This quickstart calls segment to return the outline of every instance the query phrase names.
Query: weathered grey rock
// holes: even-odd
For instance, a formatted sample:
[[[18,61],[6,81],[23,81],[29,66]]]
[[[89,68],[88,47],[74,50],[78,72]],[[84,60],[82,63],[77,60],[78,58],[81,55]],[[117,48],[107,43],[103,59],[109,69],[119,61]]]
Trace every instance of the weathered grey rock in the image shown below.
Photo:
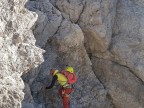
[[[80,108],[85,107],[83,108],[90,107],[92,108],[97,107],[110,107],[107,102],[106,99],[106,92],[101,84],[97,79],[93,73],[91,69],[91,63],[85,50],[83,46],[83,37],[82,37],[78,39],[78,37],[82,36],[82,34],[81,32],[80,32],[81,34],[73,34],[76,38],[77,36],[77,41],[75,42],[72,37],[73,36],[69,37],[71,39],[67,40],[64,39],[68,36],[64,37],[65,38],[60,40],[62,41],[59,41],[59,36],[58,39],[59,43],[61,43],[59,49],[61,53],[59,54],[63,55],[64,54],[63,58],[59,60],[59,62],[64,61],[68,64],[74,67],[75,67],[79,79],[77,83],[75,89],[76,87],[74,98],[75,98],[74,103],[71,104],[76,106],[74,107]],[[82,30],[78,29],[79,27],[75,25],[75,29],[74,30],[79,32],[80,31]],[[65,46],[69,46],[66,48],[68,48],[67,50],[63,50],[63,49],[67,49],[63,47],[63,42]],[[64,33],[65,32],[62,32],[62,36],[65,36]],[[65,27],[66,28],[69,30],[72,30]],[[64,43],[63,39],[64,40],[66,41]],[[60,32],[61,34],[61,30],[60,28]],[[77,43],[78,41],[79,43],[79,44]],[[88,86],[89,85],[91,86]]]
[[[22,103],[22,108],[34,108],[34,104],[33,97],[32,97],[30,88],[28,84],[26,82],[25,85],[24,91],[25,95]]]
[[[73,24],[69,21],[75,22],[79,19],[78,18],[79,15],[75,16],[71,16],[72,14],[69,15],[69,19],[67,16],[64,12],[62,12],[63,18],[67,18],[61,22],[59,26],[56,30],[55,34],[50,31],[49,25],[48,27],[49,31],[44,31],[42,30],[46,28],[40,25],[42,24],[40,23],[45,24],[45,20],[40,20],[43,19],[47,19],[49,23],[51,21],[50,20],[55,18],[54,16],[62,15],[58,13],[51,13],[55,8],[50,4],[48,0],[36,1],[38,0],[34,1],[31,1],[27,3],[27,7],[31,10],[42,14],[33,28],[34,33],[39,41],[39,45],[41,46],[45,45],[43,48],[47,51],[44,55],[45,62],[40,66],[38,70],[40,72],[33,72],[37,74],[38,75],[35,75],[31,73],[25,74],[23,78],[30,86],[34,102],[34,107],[39,108],[44,107],[49,108],[54,107],[52,108],[62,107],[62,103],[59,96],[58,91],[59,86],[54,88],[54,89],[48,91],[44,90],[44,87],[49,85],[51,80],[49,77],[49,71],[52,67],[53,68],[61,70],[62,69],[67,65],[73,66],[75,69],[79,78],[78,82],[75,86],[75,92],[72,94],[71,99],[71,107],[76,108],[85,108],[89,107],[93,108],[97,107],[108,108],[112,108],[110,100],[108,100],[107,96],[107,92],[102,85],[95,76],[91,68],[91,63],[89,58],[84,47],[84,37],[82,32],[79,26],[75,24]],[[62,3],[66,1],[58,1],[57,0],[56,5],[61,7]],[[49,34],[54,34],[45,38],[43,34]],[[73,3],[72,8],[76,7]],[[53,14],[53,16],[53,17],[49,15],[49,14]],[[76,0],[75,2],[71,2],[77,4]],[[34,79],[32,78],[36,76],[38,76]],[[58,21],[59,20],[57,17],[56,21]],[[45,8],[47,7],[51,7],[52,8]],[[37,29],[39,28],[44,28],[42,29]],[[33,104],[33,103],[29,104],[28,102],[29,105]],[[46,9],[48,9],[48,13],[47,11]],[[46,5],[42,4],[47,4],[47,6]],[[55,4],[55,2],[52,3]],[[68,12],[67,9],[66,12]],[[59,10],[54,10],[57,11]],[[44,43],[47,42],[46,44]]]
[[[25,0],[14,0],[16,1],[11,0],[9,1],[5,0],[1,0],[0,3],[0,108],[20,108],[21,106],[21,101],[23,100],[24,96],[23,90],[24,88],[24,84],[21,78],[21,75],[29,71],[29,69],[34,68],[43,60],[42,57],[42,50],[36,47],[35,46],[35,39],[30,29],[33,25],[34,23],[37,19],[37,15],[34,13],[30,12],[26,9],[24,7]]]
[[[65,68],[66,65],[73,66],[78,77],[78,81],[75,85],[75,90],[71,95],[71,108],[144,108],[143,99],[143,91],[144,87],[143,83],[144,79],[144,75],[143,71],[144,67],[144,57],[143,26],[144,28],[143,20],[144,14],[143,10],[144,4],[143,0],[31,0],[26,3],[26,0],[1,0],[0,3],[0,108],[24,108],[62,108],[62,101],[59,96],[58,91],[58,83],[52,90],[45,90],[44,88],[50,84],[51,78],[48,71],[52,68],[60,70]],[[47,51],[43,54],[44,58],[44,62],[40,64],[43,61],[42,56],[42,50],[36,47],[37,46],[42,48]],[[32,34],[31,28],[33,32]]]
[[[81,35],[77,35],[73,33],[78,30],[78,26],[73,28],[72,24],[70,22],[74,23],[78,23],[82,30],[85,36],[85,45],[90,58],[94,58],[92,57],[95,56],[102,58],[113,60],[123,64],[124,65],[128,66],[122,58],[127,52],[125,52],[121,55],[122,52],[117,52],[119,49],[116,44],[118,44],[116,41],[121,41],[121,39],[117,39],[115,40],[115,35],[119,26],[117,23],[121,23],[121,18],[117,16],[119,13],[116,10],[121,2],[119,0],[117,6],[117,0],[110,1],[104,0],[105,1],[93,0],[88,1],[82,0],[75,1],[59,0],[49,0],[62,14],[54,13],[63,17],[69,21],[63,20],[60,21],[63,23],[59,23],[59,27],[55,28],[55,33],[51,32],[47,32],[52,35],[47,37],[43,40],[48,43],[44,45],[42,39],[38,42],[43,46],[45,45],[44,49],[47,51],[44,56],[46,61],[40,66],[39,73],[36,78],[32,83],[27,79],[30,85],[32,93],[34,98],[35,106],[40,107],[58,107],[56,106],[62,107],[62,105],[52,103],[60,103],[60,101],[57,97],[57,92],[56,88],[48,92],[40,88],[49,84],[50,80],[48,77],[49,72],[47,71],[53,68],[62,69],[68,64],[74,66],[76,70],[81,73],[82,70],[85,73],[79,74],[85,78],[87,74],[87,70],[91,70],[89,73],[92,74],[91,80],[93,80],[92,76],[94,76],[90,67],[93,63],[94,67],[98,63],[95,61],[91,63],[86,52],[82,41],[82,44],[80,44],[83,39],[78,37]],[[72,107],[96,107],[94,106],[101,107],[116,107],[120,108],[127,107],[140,107],[142,106],[141,102],[134,100],[138,98],[133,91],[130,95],[122,90],[124,93],[123,97],[129,98],[124,102],[121,98],[122,97],[117,97],[113,96],[114,92],[117,95],[114,90],[108,89],[112,91],[108,93],[114,101],[113,102],[114,106],[111,106],[109,101],[112,100],[106,97],[107,93],[105,89],[100,87],[101,83],[97,80],[93,81],[99,84],[96,88],[102,88],[98,94],[102,91],[102,99],[98,96],[93,99],[92,106],[88,103],[82,105],[79,103],[83,103],[87,100],[91,100],[91,94],[88,94],[88,98],[87,96],[79,95],[82,91],[83,85],[78,84],[82,86],[77,86],[78,90],[74,92],[74,96],[72,93]],[[43,12],[45,15],[45,6],[40,4],[47,4],[51,7],[52,5],[48,1],[32,1],[32,4],[28,5],[31,7],[31,5],[37,3],[37,5],[34,5],[34,11],[39,13],[40,10],[41,16],[40,21],[45,22],[43,19]],[[41,37],[41,32],[46,32],[41,29],[37,29],[37,26],[43,29],[38,21],[34,28],[34,32],[39,30],[39,33],[35,32],[36,37]],[[134,74],[132,80],[138,79]],[[116,18],[115,23],[114,29],[113,30],[114,19]],[[81,54],[75,53],[77,50],[81,52]],[[128,75],[131,75],[131,71],[127,71]],[[109,84],[107,85],[102,81],[104,85],[109,87]],[[95,72],[100,71],[99,67]],[[53,12],[50,10],[53,8],[49,8],[49,12]],[[122,66],[121,67],[117,67],[120,71]],[[113,84],[110,80],[110,85],[114,85]],[[117,15],[115,18],[115,12],[117,12]],[[128,33],[123,31],[123,35],[124,34]],[[89,91],[87,88],[84,92]],[[74,102],[78,99],[81,101]],[[114,30],[113,37],[112,38],[112,33]],[[115,51],[114,47],[117,47],[116,51]],[[86,80],[86,84],[90,81]],[[97,101],[98,98],[102,102]],[[82,59],[78,60],[83,55]],[[130,102],[129,105],[125,102]],[[134,91],[139,92],[137,89]],[[47,16],[48,19],[51,16]],[[123,26],[120,30],[123,30]],[[80,82],[84,80],[80,79]],[[112,81],[116,81],[113,78]],[[123,90],[123,85],[121,85],[121,86]],[[95,94],[98,91],[96,89]],[[110,76],[106,75],[108,78]],[[127,49],[125,50],[130,52]],[[139,84],[139,82],[135,84]],[[130,88],[132,87],[130,84]],[[125,44],[120,44],[123,45]]]
[[[144,2],[141,0],[136,1],[134,0],[130,0],[124,1],[126,0],[121,0],[118,2],[117,9],[117,15],[114,28],[113,31],[114,31],[113,35],[112,42],[110,50],[114,56],[115,60],[116,61],[123,65],[124,65],[130,68],[140,79],[144,81],[144,71],[143,73],[144,67],[144,37],[143,33],[144,23],[144,19],[143,21],[144,16],[143,7],[144,6],[142,3]]]
[[[112,101],[116,108],[143,108],[144,106],[144,102],[143,104],[144,98],[144,86],[142,81],[133,74],[131,72],[128,68],[120,65],[114,62],[102,59],[96,58],[92,58],[93,68],[94,69],[97,76],[102,82],[108,91],[109,94],[113,101]]]
[[[90,53],[93,55],[97,56],[101,56],[101,54],[105,55],[106,57],[107,53],[108,53],[107,50],[109,47],[110,41],[111,43],[112,29],[113,25],[115,16],[117,0],[101,0],[79,0],[51,0],[51,1],[62,13],[63,17],[70,20],[71,22],[78,23],[82,30],[83,30],[85,37],[85,45],[88,53]],[[104,53],[106,53],[106,54],[102,54]]]
[[[55,34],[57,30],[61,23],[62,19],[61,13],[50,3],[49,4],[49,0],[44,0],[38,1],[40,0],[34,0],[36,1],[31,1],[27,2],[27,3],[26,7],[30,10],[36,12],[38,15],[38,19],[34,27],[33,32],[35,36],[36,40],[37,38],[36,45],[37,45],[41,47],[44,47],[47,42],[48,39]]]
[[[64,68],[67,65],[73,66],[75,69],[76,73],[78,76],[78,81],[76,85],[75,86],[75,91],[72,93],[71,98],[71,107],[76,108],[84,108],[89,107],[93,108],[97,107],[108,108],[112,108],[110,101],[107,97],[107,92],[95,76],[91,68],[91,63],[88,57],[85,49],[83,45],[84,41],[84,37],[82,32],[79,26],[75,24],[70,24],[72,23],[66,20],[63,20],[60,27],[55,35],[51,37],[47,44],[47,46],[45,50],[47,51],[44,56],[45,57],[45,61],[41,66],[40,71],[37,77],[30,86],[31,86],[31,91],[33,95],[35,104],[35,107],[40,108],[41,105],[45,108],[49,108],[54,107],[52,108],[62,107],[62,103],[59,95],[58,92],[59,87],[55,87],[51,90],[46,90],[40,88],[50,85],[51,80],[49,75],[49,71],[51,68],[55,68],[60,70]]]
[[[79,20],[78,23],[82,29],[85,34],[85,42],[86,48],[88,52],[95,56],[98,56],[106,52],[109,47],[109,45],[111,41],[112,27],[114,22],[116,7],[117,0],[109,0],[111,1],[106,0],[100,1],[102,0],[90,0],[85,2],[85,7],[82,14],[81,15]]]
[[[55,4],[60,11],[61,11],[64,18],[68,19],[73,23],[77,23],[82,12],[84,8],[84,2],[86,1],[78,0],[56,0],[56,3]]]

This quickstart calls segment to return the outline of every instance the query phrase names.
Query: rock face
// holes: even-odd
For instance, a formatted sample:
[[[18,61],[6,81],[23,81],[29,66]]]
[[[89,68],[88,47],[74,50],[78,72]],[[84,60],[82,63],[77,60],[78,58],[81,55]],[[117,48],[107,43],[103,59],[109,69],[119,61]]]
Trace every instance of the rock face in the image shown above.
[[[123,65],[125,65],[131,69],[134,73],[137,76],[142,80],[144,81],[144,73],[143,75],[144,64],[143,59],[144,61],[144,45],[143,47],[144,42],[143,29],[144,25],[143,16],[144,18],[143,6],[143,2],[142,0],[134,1],[136,0],[129,1],[131,0],[126,1],[122,0],[118,2],[117,16],[113,31],[113,37],[112,42],[111,49],[110,49],[114,56],[115,60],[116,61]]]
[[[49,85],[51,81],[49,78],[49,71],[51,68],[55,68],[60,70],[65,68],[66,64],[74,67],[77,75],[79,78],[77,83],[75,86],[75,91],[71,96],[71,105],[69,105],[73,108],[77,107],[78,108],[83,108],[92,107],[90,108],[99,107],[107,107],[112,108],[111,103],[107,96],[107,90],[105,90],[103,86],[96,77],[91,67],[91,62],[87,54],[86,50],[84,46],[84,37],[83,33],[81,29],[78,25],[73,23],[68,19],[63,17],[63,13],[62,15],[48,0],[44,0],[40,1],[38,0],[36,1],[29,1],[26,6],[29,10],[41,13],[38,19],[38,20],[33,28],[34,34],[37,40],[45,34],[44,28],[45,29],[45,26],[41,25],[40,22],[45,24],[45,20],[41,20],[46,17],[48,21],[47,24],[48,25],[55,28],[51,31],[51,28],[48,27],[46,30],[47,31],[53,32],[53,35],[45,35],[48,37],[44,37],[47,39],[46,44],[43,43],[43,41],[39,41],[38,45],[40,45],[44,50],[45,48],[46,52],[44,55],[45,62],[41,64],[41,65],[38,70],[39,71],[37,77],[31,83],[31,79],[33,79],[33,75],[29,74],[30,73],[23,75],[23,77],[24,81],[29,84],[34,101],[33,103],[34,107],[38,108],[42,107],[47,108],[52,108],[62,107],[62,103],[59,96],[58,91],[58,87],[48,91],[40,88],[44,87]],[[55,22],[57,21],[57,23],[51,23],[51,19],[54,19],[52,18],[58,19]],[[24,104],[31,105],[25,99]],[[49,7],[49,11],[44,11]],[[38,30],[36,29],[40,30],[38,32],[34,32]],[[40,32],[43,35],[39,35]],[[43,5],[46,4],[48,5]],[[59,25],[54,25],[57,24]],[[37,29],[40,28],[42,29]]]
[[[144,97],[143,99],[144,94],[143,89],[144,91],[144,86],[142,81],[133,74],[131,72],[129,69],[129,68],[122,66],[114,62],[102,59],[94,58],[93,57],[92,62],[96,63],[93,66],[93,67],[95,70],[96,74],[101,81],[108,90],[108,92],[113,100],[113,102],[116,108],[125,108],[129,107],[134,108],[143,108],[144,104],[143,103]]]
[[[144,66],[144,49],[143,28],[144,23],[143,19],[144,15],[144,4],[143,0],[31,0],[26,2],[25,0],[1,0],[0,3],[0,79],[0,108],[62,108],[62,101],[58,93],[59,88],[58,84],[51,90],[43,89],[51,83],[51,77],[49,74],[49,70],[53,68],[60,70],[64,69],[68,65],[74,67],[76,75],[78,76],[78,82],[74,85],[75,90],[71,95],[71,100],[70,107],[73,108],[143,108],[144,94],[144,72],[143,74]],[[43,49],[46,52],[42,55]]]
[[[24,95],[23,91],[24,87],[24,84],[21,78],[22,74],[27,72],[32,68],[37,67],[39,63],[43,62],[42,55],[42,50],[39,48],[35,46],[35,39],[30,29],[33,25],[36,20],[37,20],[37,16],[36,14],[31,12],[24,8],[24,6],[25,0],[17,0],[13,1],[9,0],[1,0],[0,3],[0,108],[20,108],[21,106],[21,102],[23,99]]]

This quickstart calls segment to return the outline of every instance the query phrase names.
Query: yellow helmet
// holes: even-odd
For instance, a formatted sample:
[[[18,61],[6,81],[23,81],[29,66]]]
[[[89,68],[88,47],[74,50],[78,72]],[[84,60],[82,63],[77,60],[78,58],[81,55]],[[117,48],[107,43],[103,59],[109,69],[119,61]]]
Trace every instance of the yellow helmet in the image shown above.
[[[71,67],[66,67],[66,71],[71,72],[69,73],[74,73],[74,69]]]

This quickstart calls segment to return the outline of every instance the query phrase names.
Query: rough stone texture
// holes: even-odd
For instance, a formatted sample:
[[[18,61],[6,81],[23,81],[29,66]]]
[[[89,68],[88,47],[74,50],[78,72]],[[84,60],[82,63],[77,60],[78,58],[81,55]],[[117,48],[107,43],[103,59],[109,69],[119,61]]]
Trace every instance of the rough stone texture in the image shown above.
[[[130,0],[124,1],[126,0],[120,0],[118,3],[117,7],[117,11],[116,22],[114,28],[112,43],[110,50],[114,56],[115,60],[121,64],[128,66],[140,79],[144,81],[144,72],[143,74],[144,66],[144,39],[143,30],[144,24],[143,17],[144,19],[144,14],[143,10],[144,10],[143,6],[143,1],[141,0],[135,1],[137,0]]]
[[[95,59],[92,61],[93,67],[93,69],[95,69],[96,76],[98,77],[108,90],[108,92],[111,97],[113,101],[112,103],[116,106],[114,107],[123,108],[143,108],[144,106],[142,100],[143,102],[143,85],[144,75],[143,70],[144,66],[143,57],[144,52],[143,41],[143,19],[144,15],[143,10],[143,1],[141,0],[135,1],[137,0],[118,0],[117,7],[116,15],[115,19],[115,23],[113,27],[113,32],[112,36],[111,43],[108,50],[112,53],[110,54],[97,56],[97,57],[106,59],[108,60],[103,60]]]
[[[92,107],[90,108],[97,107],[103,107],[106,105],[110,106],[107,103],[106,96],[106,92],[103,87],[97,79],[93,73],[91,69],[91,63],[89,59],[83,46],[83,34],[80,28],[76,25],[64,20],[61,25],[57,33],[57,34],[52,37],[50,46],[47,47],[47,52],[45,56],[47,65],[43,65],[42,69],[46,69],[41,71],[36,80],[32,85],[32,91],[36,92],[37,91],[39,90],[37,87],[35,87],[36,84],[45,82],[47,82],[43,80],[47,78],[46,74],[48,74],[48,70],[53,67],[60,69],[64,68],[66,65],[70,65],[74,67],[77,73],[76,74],[78,75],[79,79],[76,85],[75,86],[75,91],[71,96],[71,107],[73,108],[77,107],[78,108],[83,108]],[[46,100],[45,99],[47,108],[51,108],[52,107],[56,108],[59,106],[61,106],[61,102],[60,98],[55,98],[60,95],[58,95],[58,91],[55,87],[52,91],[45,91],[46,97],[45,96]],[[47,61],[49,61],[48,57],[49,58],[53,59],[53,64],[50,64],[52,63]],[[41,91],[37,92],[39,93],[33,94],[37,96],[41,93]],[[51,48],[55,49],[54,53],[52,53]],[[48,85],[51,81],[46,81],[48,82],[44,85]],[[91,83],[90,87],[89,83]],[[39,101],[43,101],[41,100],[39,99]],[[74,39],[77,38],[76,40]]]
[[[61,70],[67,65],[73,66],[78,77],[78,81],[75,85],[75,91],[71,95],[71,108],[144,108],[143,99],[144,95],[143,91],[144,87],[143,83],[144,79],[144,72],[143,74],[144,66],[144,53],[143,30],[144,4],[143,0],[31,0],[27,2],[24,0],[1,0],[0,3],[0,79],[0,108],[20,108],[22,103],[22,108],[62,108],[62,103],[57,91],[58,87],[58,83],[52,90],[45,90],[44,87],[50,84],[51,78],[48,71],[52,68]],[[42,60],[42,50],[36,47],[37,46],[47,51],[43,54],[44,58],[44,62],[42,64],[38,65]],[[32,35],[31,27],[34,33]],[[26,2],[25,8],[23,7]],[[22,81],[23,78],[24,84]]]
[[[49,84],[50,80],[48,77],[50,68],[62,69],[68,64],[75,67],[77,74],[79,77],[79,81],[76,85],[77,90],[72,94],[71,103],[71,108],[75,107],[82,108],[88,107],[93,108],[93,107],[104,108],[112,107],[119,108],[124,108],[133,107],[131,108],[143,107],[142,100],[143,102],[143,94],[142,92],[143,88],[143,84],[139,78],[132,73],[136,73],[135,67],[131,67],[134,62],[133,59],[129,59],[129,63],[127,63],[128,60],[124,58],[136,58],[140,55],[134,56],[136,55],[129,56],[131,48],[126,46],[129,44],[135,44],[135,40],[131,42],[127,41],[130,34],[129,32],[134,28],[138,29],[138,19],[134,12],[130,9],[141,10],[142,3],[139,1],[132,1],[116,0],[88,0],[90,1],[82,0],[50,0],[50,4],[48,0],[37,1],[30,1],[27,6],[30,10],[38,13],[39,19],[33,28],[34,33],[36,38],[40,40],[38,44],[47,51],[44,55],[45,61],[38,69],[39,72],[34,72],[36,76],[30,74],[26,74],[25,81],[29,83],[34,100],[34,104],[37,108],[42,107],[62,107],[62,104],[55,104],[61,102],[58,98],[54,98],[58,95],[56,87],[50,91],[46,91],[39,88]],[[100,58],[109,59],[99,65],[98,61],[94,60],[94,56]],[[94,93],[99,94],[94,97],[90,94],[85,91],[90,91],[91,86],[93,88],[96,83]],[[131,39],[138,38],[142,41],[141,35],[135,36],[139,32],[132,32],[131,34],[136,37]],[[93,65],[93,69],[101,82],[100,83],[94,75],[92,70],[91,65]],[[89,79],[94,83],[87,87],[83,86],[89,84]],[[52,19],[57,19],[55,22],[49,23]],[[51,24],[55,24],[54,28],[51,29]],[[127,81],[128,76],[130,80],[126,83],[121,83]],[[143,54],[142,50],[136,49],[142,54]],[[48,21],[48,25],[42,26],[47,23],[44,21]],[[79,32],[81,32],[80,27],[82,28],[83,34]],[[108,81],[102,80],[106,78],[109,79]],[[91,104],[87,102],[92,99]],[[83,43],[86,44],[84,49]],[[86,48],[88,54],[87,55],[85,49]],[[116,69],[112,69],[114,65]],[[117,71],[121,73],[120,76]],[[92,64],[91,64],[90,59],[92,60]],[[100,84],[103,83],[104,87]],[[127,19],[131,17],[131,20]],[[125,57],[126,54],[129,57]],[[139,63],[137,59],[136,63]],[[85,78],[88,79],[84,81]],[[135,7],[131,7],[134,5]],[[84,38],[82,35],[84,34]],[[128,87],[127,89],[124,87]],[[39,38],[42,37],[43,39]],[[119,78],[112,78],[117,77]]]
[[[98,0],[90,0],[85,2],[85,7],[82,13],[78,22],[80,26],[85,34],[85,43],[87,51],[93,55],[97,55],[106,52],[106,51],[109,47],[109,45],[111,41],[112,27],[114,20],[115,15],[116,7],[117,0]]]
[[[85,43],[88,53],[92,53],[92,55],[100,54],[107,51],[106,50],[109,48],[110,41],[111,43],[112,26],[114,22],[116,7],[117,0],[51,0],[51,2],[64,14],[62,14],[64,18],[68,19],[72,22],[80,24],[79,25],[82,29],[85,35]]]
[[[50,1],[46,0],[45,1],[44,3],[43,0],[39,1],[40,0],[34,0],[36,1],[31,1],[26,4],[26,7],[30,10],[36,12],[38,14],[38,18],[37,22],[36,22],[34,27],[33,32],[37,41],[36,40],[36,45],[41,46],[39,47],[44,47],[47,42],[47,41],[49,38],[49,37],[53,36],[56,32],[61,23],[62,19],[61,13],[50,3],[48,2]]]
[[[34,108],[33,102],[34,104],[33,98],[31,94],[31,90],[30,89],[29,84],[25,83],[25,86],[24,91],[25,95],[22,103],[22,108]]]
[[[108,92],[113,100],[114,101],[112,101],[116,108],[143,108],[144,106],[144,102],[143,104],[144,98],[144,86],[142,81],[133,74],[131,72],[127,67],[122,66],[118,64],[117,63],[102,59],[96,58],[94,57],[92,60],[93,65],[93,69],[94,69],[97,76],[102,82],[108,91]]]
[[[56,17],[57,21],[61,23],[59,24],[57,28],[52,28],[56,30],[55,31],[52,36],[47,36],[47,40],[45,40],[46,44],[45,44],[40,40],[39,46],[40,45],[44,44],[43,48],[47,51],[44,55],[44,57],[45,61],[39,67],[37,71],[40,71],[38,72],[34,71],[29,74],[30,73],[23,75],[23,77],[24,81],[29,84],[34,101],[29,104],[29,102],[25,101],[24,102],[29,108],[32,104],[37,108],[52,108],[62,107],[62,103],[60,97],[58,93],[58,88],[60,87],[55,87],[51,90],[45,90],[42,88],[50,84],[51,80],[49,75],[49,71],[51,68],[55,68],[60,70],[64,68],[65,68],[66,64],[74,67],[79,78],[78,82],[75,86],[75,92],[72,93],[71,98],[71,107],[74,108],[85,108],[89,107],[93,108],[97,107],[101,108],[112,108],[110,100],[108,100],[107,96],[107,92],[99,81],[94,74],[91,67],[91,62],[86,52],[84,45],[84,38],[83,33],[79,26],[76,24],[72,24],[70,20],[65,18],[65,17],[60,21],[59,18],[62,18],[61,13],[51,13],[54,15],[50,16],[48,12],[47,14],[48,14],[46,19],[50,22],[50,20]],[[55,9],[52,5],[48,0],[43,0],[39,1],[37,0],[35,1],[30,1],[27,3],[27,7],[32,11],[38,12],[39,13],[46,14],[45,11],[46,7],[50,7],[49,12],[52,12],[52,9]],[[44,32],[45,27],[38,22],[45,23],[45,20],[41,20],[42,18],[46,16],[38,16],[40,17],[33,28],[34,34],[38,37],[37,40],[40,37],[44,35],[38,33]],[[33,80],[34,74],[33,75],[34,72],[37,77]],[[48,26],[47,31],[48,31],[52,30]],[[40,31],[36,32],[37,28],[41,28],[43,29],[38,29]],[[43,4],[48,4],[46,5],[41,5]],[[44,6],[40,8],[39,6]],[[57,11],[59,10],[54,10]]]
[[[0,3],[0,108],[20,108],[21,106],[21,102],[23,99],[24,95],[23,91],[24,87],[24,84],[21,78],[22,73],[25,73],[29,71],[29,69],[36,67],[43,60],[42,57],[42,50],[36,47],[35,46],[35,39],[30,29],[34,23],[37,19],[37,15],[34,13],[30,12],[24,8],[24,3],[27,1],[23,0],[14,0],[16,1],[10,0],[1,0]]]

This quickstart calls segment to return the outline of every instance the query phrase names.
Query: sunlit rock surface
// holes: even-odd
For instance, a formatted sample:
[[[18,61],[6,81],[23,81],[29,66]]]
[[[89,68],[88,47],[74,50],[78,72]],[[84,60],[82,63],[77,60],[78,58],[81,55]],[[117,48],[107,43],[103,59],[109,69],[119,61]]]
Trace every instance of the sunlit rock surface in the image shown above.
[[[31,0],[27,1],[23,0],[1,0],[0,3],[0,79],[0,108],[62,108],[62,101],[58,93],[59,88],[58,84],[50,90],[45,90],[45,87],[51,83],[51,77],[49,74],[49,70],[53,68],[60,70],[64,69],[68,65],[74,67],[76,75],[78,76],[78,80],[76,84],[74,84],[75,91],[71,95],[70,107],[73,108],[143,108],[144,92],[143,94],[144,87],[143,83],[144,79],[144,38],[143,34],[144,26],[144,8],[144,4],[143,0]]]

